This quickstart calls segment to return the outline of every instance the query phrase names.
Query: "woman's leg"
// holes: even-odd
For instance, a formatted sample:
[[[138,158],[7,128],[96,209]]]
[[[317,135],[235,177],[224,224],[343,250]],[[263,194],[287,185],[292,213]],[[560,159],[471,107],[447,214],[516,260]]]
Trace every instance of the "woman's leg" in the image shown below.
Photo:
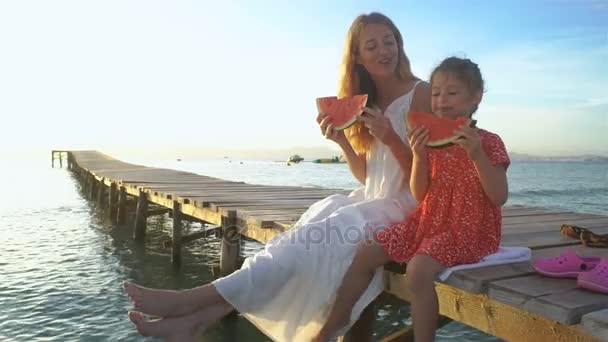
[[[195,341],[195,337],[203,330],[233,310],[231,306],[226,303],[222,304],[216,304],[195,312],[182,316],[163,318],[155,320],[146,320],[141,312],[135,311],[129,312],[129,318],[135,325],[139,333],[144,336],[152,336],[162,338],[168,341]]]
[[[147,288],[125,281],[123,284],[124,288],[133,304],[135,309],[149,315],[164,317],[173,316],[183,316],[207,307],[219,304],[223,305],[228,304],[215,288],[212,284],[207,284],[191,289],[178,291]]]
[[[417,342],[434,341],[439,314],[438,309],[438,301],[435,289],[435,281],[437,276],[445,267],[429,255],[416,255],[407,263],[406,276],[406,283],[411,293],[411,312],[415,338]]]
[[[374,241],[364,243],[359,247],[349,268],[345,274],[337,293],[335,302],[325,324],[315,339],[315,341],[325,341],[333,337],[336,332],[348,324],[353,307],[369,285],[374,275],[377,268],[389,261],[389,257],[385,252],[382,246]]]

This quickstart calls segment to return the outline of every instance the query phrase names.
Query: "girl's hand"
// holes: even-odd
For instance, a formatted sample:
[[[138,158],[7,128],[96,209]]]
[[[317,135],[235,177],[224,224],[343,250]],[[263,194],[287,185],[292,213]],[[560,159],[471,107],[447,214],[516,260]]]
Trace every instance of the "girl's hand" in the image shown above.
[[[481,144],[481,140],[476,128],[469,127],[464,125],[454,131],[454,135],[455,134],[462,136],[454,142],[463,147],[467,153],[470,159],[474,161],[479,159],[484,153]]]
[[[379,109],[375,108],[363,107],[363,113],[358,117],[364,124],[368,128],[371,135],[379,140],[386,145],[389,145],[398,140],[399,138],[393,128],[391,123],[389,119],[383,115]]]
[[[346,138],[344,132],[341,130],[335,130],[331,123],[331,119],[326,115],[322,113],[319,113],[316,119],[317,122],[320,126],[321,132],[326,138],[339,144],[345,142]]]
[[[417,126],[409,135],[409,140],[410,148],[412,149],[412,153],[418,158],[422,158],[426,157],[426,144],[429,138],[428,132],[428,128],[421,126]]]

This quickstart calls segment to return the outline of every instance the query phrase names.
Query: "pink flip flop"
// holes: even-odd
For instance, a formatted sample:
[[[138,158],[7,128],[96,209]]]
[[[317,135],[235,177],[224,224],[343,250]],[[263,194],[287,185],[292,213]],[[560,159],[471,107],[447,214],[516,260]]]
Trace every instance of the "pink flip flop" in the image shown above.
[[[591,270],[587,272],[580,273],[577,280],[577,285],[580,287],[599,292],[606,293],[608,294],[608,259],[603,258],[599,264]]]
[[[576,278],[583,272],[587,272],[595,268],[599,264],[602,259],[599,257],[582,257],[576,254],[574,250],[570,249],[566,249],[562,254],[556,257],[548,258],[539,258],[533,261],[532,260],[532,265],[537,272],[546,276],[553,277]]]

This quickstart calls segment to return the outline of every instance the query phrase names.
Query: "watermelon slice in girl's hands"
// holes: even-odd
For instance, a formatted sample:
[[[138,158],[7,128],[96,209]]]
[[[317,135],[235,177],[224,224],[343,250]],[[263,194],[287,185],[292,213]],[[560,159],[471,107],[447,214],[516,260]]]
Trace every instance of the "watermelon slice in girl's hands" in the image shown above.
[[[453,119],[440,117],[428,112],[408,112],[406,118],[406,127],[407,131],[413,130],[416,127],[422,125],[428,128],[429,132],[429,139],[426,145],[430,147],[441,147],[450,145],[456,141],[460,136],[454,134],[453,131],[463,125],[467,125],[471,127],[475,127],[476,121],[469,118],[461,117]]]
[[[316,99],[316,102],[319,113],[324,114],[331,118],[331,123],[336,130],[342,130],[347,128],[356,122],[357,118],[362,112],[367,102],[368,96],[366,93],[361,95],[356,95],[349,97],[338,98],[334,96],[328,97],[320,97]]]

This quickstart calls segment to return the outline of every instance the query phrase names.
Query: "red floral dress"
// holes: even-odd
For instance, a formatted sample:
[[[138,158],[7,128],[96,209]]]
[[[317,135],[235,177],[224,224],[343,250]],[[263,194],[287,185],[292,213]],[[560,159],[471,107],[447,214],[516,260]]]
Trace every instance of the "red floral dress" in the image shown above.
[[[420,254],[428,254],[447,268],[458,264],[478,262],[481,258],[497,251],[501,236],[501,208],[491,202],[484,192],[474,165],[463,148],[455,144],[445,148],[427,148],[430,177],[430,181],[426,196],[416,209],[402,222],[396,223],[377,233],[376,237],[390,257],[397,262],[407,262],[414,256]],[[478,131],[483,149],[493,165],[503,165],[506,169],[511,163],[503,142],[499,136],[493,133],[480,129]]]

